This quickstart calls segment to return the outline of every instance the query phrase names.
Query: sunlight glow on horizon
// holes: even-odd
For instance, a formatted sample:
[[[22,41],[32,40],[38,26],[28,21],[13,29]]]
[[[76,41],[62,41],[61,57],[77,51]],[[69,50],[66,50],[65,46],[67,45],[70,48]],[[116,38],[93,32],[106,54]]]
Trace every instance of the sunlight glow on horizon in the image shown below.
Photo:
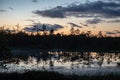
[[[21,28],[27,27],[31,27],[28,25],[32,25],[34,23],[30,21],[26,21],[29,20],[36,20],[36,22],[44,24],[53,24],[51,25],[58,24],[64,26],[65,28],[61,30],[56,31],[56,32],[60,32],[69,33],[70,27],[70,26],[72,26],[67,23],[71,23],[69,22],[74,23],[78,25],[80,25],[84,28],[79,28],[81,32],[82,31],[90,31],[95,34],[99,32],[100,31],[104,31],[102,32],[108,31],[112,31],[116,30],[120,31],[119,24],[120,26],[120,22],[113,22],[115,23],[111,22],[111,23],[106,22],[112,20],[108,18],[102,20],[108,20],[105,22],[103,21],[103,22],[95,24],[89,24],[88,23],[89,27],[84,26],[79,23],[86,24],[87,19],[88,20],[92,20],[93,18],[78,17],[74,17],[70,16],[66,18],[51,18],[39,16],[32,13],[32,11],[37,10],[45,10],[56,7],[57,6],[66,6],[74,2],[74,4],[73,5],[77,3],[77,2],[81,3],[85,3],[87,1],[85,0],[58,0],[54,1],[56,0],[51,0],[51,1],[48,5],[48,0],[37,0],[39,1],[35,3],[30,0],[1,0],[0,3],[1,7],[0,5],[0,27],[4,26],[12,28],[11,26],[13,26],[13,27],[18,24],[19,24]],[[119,16],[118,18],[113,18],[113,20],[116,19],[120,20]],[[90,0],[90,2],[93,2],[98,0]],[[2,10],[6,10],[6,12],[2,12]],[[61,2],[61,3],[58,2],[62,1]],[[68,28],[66,27],[67,25],[68,27]]]

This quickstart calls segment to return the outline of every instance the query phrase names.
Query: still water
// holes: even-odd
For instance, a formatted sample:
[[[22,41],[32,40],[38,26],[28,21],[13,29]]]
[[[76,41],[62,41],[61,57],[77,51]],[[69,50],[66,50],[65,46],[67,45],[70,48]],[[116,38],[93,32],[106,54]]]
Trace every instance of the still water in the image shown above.
[[[60,73],[69,74],[87,75],[103,75],[111,73],[116,74],[120,74],[120,53],[118,52],[94,52],[70,51],[49,51],[25,50],[15,50],[14,52],[13,50],[14,57],[15,55],[16,61],[14,62],[5,64],[6,66],[6,68],[4,68],[0,67],[0,72],[23,72],[31,70],[35,70],[52,71],[56,71]]]

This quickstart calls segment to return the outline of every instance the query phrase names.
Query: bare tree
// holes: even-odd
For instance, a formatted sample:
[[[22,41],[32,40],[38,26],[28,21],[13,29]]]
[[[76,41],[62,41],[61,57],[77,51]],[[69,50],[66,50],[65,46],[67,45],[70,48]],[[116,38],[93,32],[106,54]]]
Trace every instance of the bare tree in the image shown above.
[[[70,34],[73,35],[74,35],[75,30],[74,30],[73,26],[70,30]]]
[[[102,31],[99,31],[97,35],[98,39],[99,38],[103,37]]]
[[[78,29],[76,29],[75,32],[76,35],[79,35],[80,34],[80,30]]]
[[[43,35],[46,35],[46,25],[44,23],[42,26]]]

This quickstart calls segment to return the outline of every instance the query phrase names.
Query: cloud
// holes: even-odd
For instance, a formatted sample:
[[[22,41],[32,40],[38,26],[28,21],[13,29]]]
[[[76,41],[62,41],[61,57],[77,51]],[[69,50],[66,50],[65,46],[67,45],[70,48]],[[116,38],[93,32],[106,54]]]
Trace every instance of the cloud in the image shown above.
[[[63,11],[57,10],[49,10],[41,11],[37,10],[32,13],[39,15],[40,16],[46,17],[59,18],[65,18],[67,16],[65,16]]]
[[[120,34],[120,31],[119,30],[116,30],[112,31],[106,31],[106,34]]]
[[[35,23],[35,20],[33,19],[27,19],[24,21],[29,21],[33,23]]]
[[[5,10],[0,10],[0,12],[8,12]]]
[[[82,26],[76,24],[71,22],[67,23],[71,25],[71,27],[75,27],[82,28]]]
[[[119,23],[120,21],[119,19],[114,20],[108,21],[108,23]]]
[[[10,7],[8,7],[10,10],[14,11],[14,8]]]
[[[118,30],[113,30],[117,33],[120,33],[120,31]]]
[[[41,24],[37,23],[39,24],[33,25],[33,26],[29,28],[30,27],[25,27],[24,30],[28,32],[32,32],[43,31],[45,27],[45,31],[49,31],[53,29],[54,30],[56,31],[63,28],[64,27],[58,24],[50,25],[52,24]],[[44,26],[44,27],[43,28],[43,26]]]
[[[86,23],[89,24],[97,24],[102,22],[104,21],[98,18],[94,18],[96,19],[87,20]]]
[[[107,2],[100,1],[96,1],[94,2],[90,2],[82,4],[79,4],[69,5],[66,7],[58,6],[50,9],[44,10],[37,10],[33,11],[33,13],[38,15],[39,16],[47,17],[56,18],[65,18],[69,16],[80,17],[100,17],[109,18],[113,18],[120,17],[120,3],[112,2],[111,1]]]
[[[40,21],[37,19],[26,19],[25,21],[31,22],[33,24],[29,25],[27,26],[33,26],[38,24],[39,23],[40,25]]]
[[[113,32],[108,32],[107,30],[106,34],[117,34]]]
[[[86,24],[80,22],[80,24],[84,26],[89,27],[89,26],[90,25]]]
[[[120,2],[120,0],[109,0],[107,1],[119,2]]]
[[[37,0],[32,0],[32,2],[36,3],[37,2],[39,1]]]

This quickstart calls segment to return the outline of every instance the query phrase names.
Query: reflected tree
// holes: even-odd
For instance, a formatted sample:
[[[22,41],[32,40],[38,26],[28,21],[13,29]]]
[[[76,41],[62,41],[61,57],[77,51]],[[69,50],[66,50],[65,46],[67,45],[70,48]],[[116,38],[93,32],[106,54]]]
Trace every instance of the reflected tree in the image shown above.
[[[98,64],[101,68],[104,60],[104,53],[98,53],[99,55],[99,59]]]

